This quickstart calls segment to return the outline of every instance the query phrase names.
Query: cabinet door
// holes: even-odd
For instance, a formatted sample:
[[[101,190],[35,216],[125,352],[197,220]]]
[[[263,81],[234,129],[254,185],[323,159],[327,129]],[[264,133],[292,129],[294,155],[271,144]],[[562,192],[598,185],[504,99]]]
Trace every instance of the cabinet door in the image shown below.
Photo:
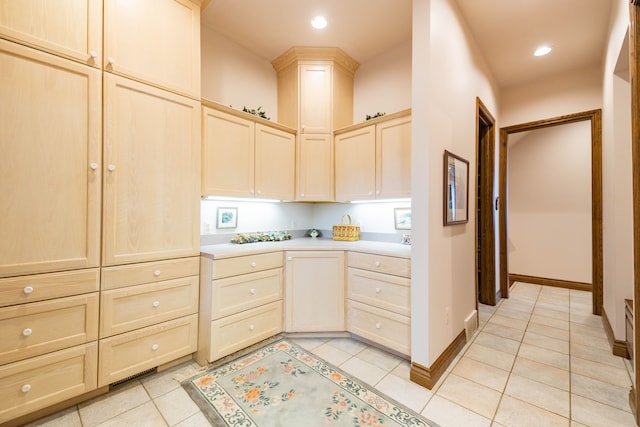
[[[102,0],[0,0],[0,35],[9,39],[40,49],[55,53],[86,64],[100,68],[102,52]]]
[[[327,64],[302,64],[299,69],[300,75],[300,129],[301,133],[317,134],[330,134],[332,131],[331,116],[332,108],[331,102],[332,84],[332,66]]]
[[[411,197],[411,115],[379,123],[376,127],[376,198],[398,198]]]
[[[200,105],[196,101],[113,75],[105,74],[104,134],[105,166],[103,224],[103,265],[112,265],[195,255],[199,253],[200,147]]]
[[[254,197],[254,123],[244,119],[209,108],[203,106],[203,135],[202,166],[203,170],[202,179],[202,195],[207,196]]]
[[[333,146],[330,134],[314,135],[302,134],[299,136],[297,168],[296,172],[297,180],[296,200],[301,201],[333,201]]]
[[[255,197],[269,199],[294,200],[295,174],[295,135],[260,124],[255,124]]]
[[[133,1],[105,0],[104,11],[104,44],[105,70],[124,75],[174,91],[200,100],[200,5],[188,0],[139,0]]]
[[[367,200],[375,198],[375,126],[371,125],[335,136],[335,188],[337,201]]]
[[[345,331],[345,282],[344,253],[340,251],[286,251],[285,292],[286,315],[285,320],[286,332],[308,332]]]
[[[92,267],[98,266],[100,229],[101,151],[101,74],[99,70],[12,43],[0,39],[0,169],[0,237],[0,277]]]

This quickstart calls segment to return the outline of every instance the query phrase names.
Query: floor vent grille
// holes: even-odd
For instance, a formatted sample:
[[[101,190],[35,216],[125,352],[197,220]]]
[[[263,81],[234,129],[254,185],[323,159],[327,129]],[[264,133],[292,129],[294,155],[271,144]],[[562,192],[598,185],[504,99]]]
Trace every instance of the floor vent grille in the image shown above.
[[[109,385],[109,390],[111,390],[126,383],[157,372],[157,368],[155,367],[150,369],[149,369],[125,378],[113,383]]]

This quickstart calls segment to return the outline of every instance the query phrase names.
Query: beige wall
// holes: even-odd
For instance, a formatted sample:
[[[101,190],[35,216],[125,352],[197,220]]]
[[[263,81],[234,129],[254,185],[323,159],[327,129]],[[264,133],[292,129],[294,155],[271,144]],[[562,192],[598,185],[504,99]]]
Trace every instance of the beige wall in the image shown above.
[[[446,149],[470,161],[470,180],[476,179],[476,97],[480,97],[489,110],[497,117],[497,88],[463,21],[453,0],[414,0],[413,5],[412,107],[413,111],[412,176],[412,228],[412,360],[429,367],[464,328],[464,319],[475,309],[476,299],[475,268],[474,254],[475,250],[474,198],[470,197],[469,214],[471,219],[467,224],[443,227],[442,211],[443,195],[443,154]]]
[[[508,140],[508,241],[509,273],[592,284],[591,183],[591,127],[589,121],[580,122],[514,134]]]
[[[624,63],[624,56],[628,54],[628,45],[624,44],[629,23],[629,2],[625,0],[616,0],[612,15],[604,67],[604,76],[602,81],[603,95],[603,212],[604,233],[603,238],[604,262],[604,310],[612,326],[616,339],[625,340],[624,298],[633,298],[633,251],[632,228],[632,195],[630,115],[630,88],[628,82],[619,76],[629,75]],[[619,58],[623,59],[619,64]]]
[[[260,107],[272,121],[277,121],[277,77],[269,61],[261,58],[209,28],[203,26],[201,30],[201,61],[202,97],[241,110],[245,106],[250,109],[256,109]]]
[[[354,123],[365,121],[366,115],[373,115],[378,112],[390,113],[403,110],[411,107],[411,39],[406,42],[360,65],[355,77],[354,86]]]

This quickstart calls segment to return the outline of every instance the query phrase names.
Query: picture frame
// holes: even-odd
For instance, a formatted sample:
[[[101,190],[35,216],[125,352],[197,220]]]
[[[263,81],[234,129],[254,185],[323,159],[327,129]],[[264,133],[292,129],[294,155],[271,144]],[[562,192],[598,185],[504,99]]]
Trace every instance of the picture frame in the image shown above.
[[[238,210],[236,207],[217,207],[217,219],[216,228],[218,229],[237,228]]]
[[[400,230],[411,230],[411,208],[394,208],[395,229]]]
[[[469,193],[469,162],[465,159],[446,150],[445,149],[444,154],[443,181],[443,225],[447,226],[467,223],[469,219],[468,209]]]

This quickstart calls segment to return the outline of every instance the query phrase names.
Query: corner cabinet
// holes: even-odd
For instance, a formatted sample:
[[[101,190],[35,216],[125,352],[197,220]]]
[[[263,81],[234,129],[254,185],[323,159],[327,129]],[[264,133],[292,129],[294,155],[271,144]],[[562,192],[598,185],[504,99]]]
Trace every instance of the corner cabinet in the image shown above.
[[[243,197],[285,200],[294,200],[295,169],[295,148],[296,136],[293,130],[257,117],[208,101],[203,101],[202,116],[203,123],[202,196],[220,196]]]
[[[353,80],[359,64],[339,48],[307,47],[293,47],[271,62],[278,76],[278,119],[282,123],[299,131],[295,201],[333,201],[333,130],[351,124],[353,120]]]
[[[411,197],[411,110],[406,110],[380,117],[367,122],[341,129],[335,132],[335,197],[337,201],[367,200]],[[354,162],[355,157],[358,161]]]
[[[330,332],[337,331],[341,332],[345,330],[345,256],[343,251],[286,251],[285,256],[285,332]]]

